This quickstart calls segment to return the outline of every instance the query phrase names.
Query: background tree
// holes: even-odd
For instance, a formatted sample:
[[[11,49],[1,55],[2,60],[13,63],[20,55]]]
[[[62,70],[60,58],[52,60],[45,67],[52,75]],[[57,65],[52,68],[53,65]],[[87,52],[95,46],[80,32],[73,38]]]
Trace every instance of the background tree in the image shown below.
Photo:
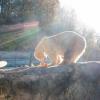
[[[86,50],[84,54],[80,60],[83,61],[94,61],[92,60],[96,61],[99,61],[100,59],[100,49],[98,45],[97,44],[96,34],[94,33],[96,33],[94,29],[87,27],[82,25],[82,27],[77,31],[80,33],[86,38],[87,45]]]
[[[58,12],[60,8],[58,7],[60,7],[59,4],[59,0],[34,0],[33,3],[33,9],[36,19],[39,20],[39,24],[42,29],[42,30],[46,31],[46,28],[47,30],[49,26],[50,28],[50,25],[56,18]]]
[[[40,23],[40,26],[45,25],[50,22],[51,22],[54,17],[57,7],[58,9],[59,1],[57,0],[0,0],[1,13],[0,14],[1,16],[0,17],[3,18],[6,24],[9,23],[6,21],[9,21],[11,23],[12,20],[16,17],[17,22],[21,21],[25,21],[32,17],[37,19]],[[20,17],[20,21],[19,19]]]
[[[4,23],[7,22],[8,22],[8,20],[11,14],[12,6],[12,2],[11,1],[13,0],[0,0],[0,4],[1,10],[0,15],[0,19],[1,25],[4,21]]]

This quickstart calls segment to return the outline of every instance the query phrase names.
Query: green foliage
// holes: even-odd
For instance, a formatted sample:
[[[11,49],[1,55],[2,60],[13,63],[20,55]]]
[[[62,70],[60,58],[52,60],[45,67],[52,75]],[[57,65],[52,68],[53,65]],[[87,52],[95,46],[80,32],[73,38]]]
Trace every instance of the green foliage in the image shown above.
[[[0,4],[1,8],[0,19],[3,19],[1,20],[0,21],[1,22],[3,22],[0,24],[8,24],[20,22],[28,20],[35,18],[39,21],[40,21],[40,25],[46,24],[50,22],[50,20],[51,22],[54,16],[59,3],[59,1],[57,0],[1,0]]]

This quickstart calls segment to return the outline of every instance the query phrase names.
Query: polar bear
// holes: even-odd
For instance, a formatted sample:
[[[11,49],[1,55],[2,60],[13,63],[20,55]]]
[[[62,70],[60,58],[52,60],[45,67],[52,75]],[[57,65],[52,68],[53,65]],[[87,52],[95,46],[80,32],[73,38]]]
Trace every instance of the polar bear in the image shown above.
[[[55,35],[47,37],[46,36],[42,38],[38,44],[37,45],[35,49],[34,54],[35,58],[40,61],[40,65],[38,66],[46,66],[44,67],[51,66],[61,64],[67,64],[76,63],[83,54],[85,52],[86,46],[86,41],[84,37],[75,32],[71,31],[65,31],[60,33],[59,33]],[[50,65],[49,63],[48,65],[45,60],[46,60],[46,59],[48,56],[51,61]]]

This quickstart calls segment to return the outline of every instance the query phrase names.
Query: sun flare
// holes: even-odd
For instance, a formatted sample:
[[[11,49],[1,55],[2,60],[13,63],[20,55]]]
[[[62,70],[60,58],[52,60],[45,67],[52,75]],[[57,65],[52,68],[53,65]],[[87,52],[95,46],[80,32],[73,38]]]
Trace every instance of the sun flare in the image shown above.
[[[100,32],[100,15],[99,8],[100,10],[99,0],[60,0],[61,7],[65,8],[63,9],[67,9],[70,8],[75,9],[77,16],[80,21],[93,28],[97,31],[95,32]]]

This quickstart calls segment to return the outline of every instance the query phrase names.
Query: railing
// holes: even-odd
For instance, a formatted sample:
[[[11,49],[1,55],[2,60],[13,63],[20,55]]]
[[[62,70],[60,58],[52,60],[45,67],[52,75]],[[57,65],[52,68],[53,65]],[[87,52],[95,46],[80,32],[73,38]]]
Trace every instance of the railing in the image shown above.
[[[34,57],[33,57],[31,52],[13,52],[15,51],[12,52],[0,51],[0,60],[3,60],[7,61],[8,64],[6,65],[9,67],[15,67],[25,65],[31,65],[31,64],[33,60],[33,58],[35,62],[36,62],[34,58]]]

